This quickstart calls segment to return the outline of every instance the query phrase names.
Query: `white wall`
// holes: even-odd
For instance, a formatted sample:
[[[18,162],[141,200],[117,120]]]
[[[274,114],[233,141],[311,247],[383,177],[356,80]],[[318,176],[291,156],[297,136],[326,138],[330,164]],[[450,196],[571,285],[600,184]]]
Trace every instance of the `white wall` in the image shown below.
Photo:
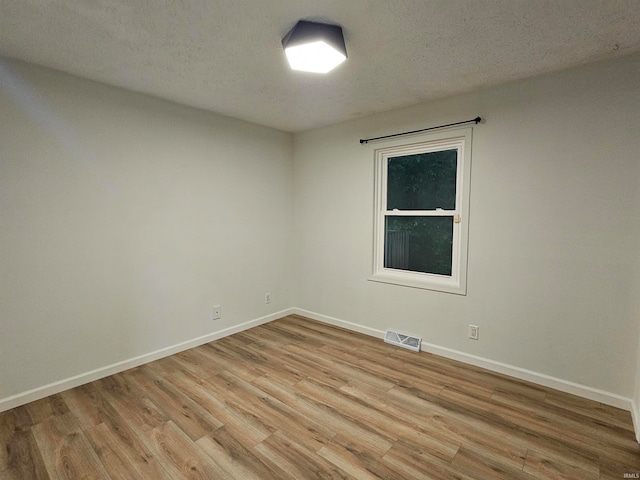
[[[637,242],[635,246],[630,253],[630,261],[635,262],[635,281],[633,285],[632,293],[634,301],[631,306],[631,315],[640,326],[640,242]],[[635,388],[634,390],[632,408],[632,415],[634,423],[637,441],[640,442],[640,336],[638,339],[638,349],[636,363]],[[632,217],[635,221],[638,233],[638,237],[640,237],[640,174],[636,183],[636,201],[632,210],[633,214]],[[640,167],[640,161],[638,163]]]
[[[637,292],[630,283],[639,265],[628,256],[639,249],[640,235],[632,208],[639,181],[640,123],[640,56],[576,69],[419,106],[402,109],[299,134],[294,137],[294,179],[297,306],[306,311],[380,331],[392,327],[422,336],[424,341],[469,356],[475,356],[607,394],[628,403],[633,394],[638,346],[638,318],[630,313]],[[359,145],[359,139],[469,119],[481,115],[487,122],[474,127],[467,297],[366,281],[372,266],[373,199],[373,149],[385,143]],[[467,340],[467,324],[480,325],[480,341]]]
[[[22,63],[0,60],[0,401],[6,409],[31,396],[10,400],[13,396],[142,355],[273,314],[291,306],[292,138],[284,133],[113,88]],[[222,304],[222,320],[211,320],[213,304]],[[272,292],[273,302],[265,306],[264,293]]]
[[[635,430],[636,438],[639,443],[640,441],[640,348],[639,348],[636,361],[636,365],[635,386],[634,392],[632,400],[632,405],[631,412]],[[637,312],[636,318],[638,318],[640,323],[640,312]],[[640,343],[640,337],[639,339],[639,345]]]

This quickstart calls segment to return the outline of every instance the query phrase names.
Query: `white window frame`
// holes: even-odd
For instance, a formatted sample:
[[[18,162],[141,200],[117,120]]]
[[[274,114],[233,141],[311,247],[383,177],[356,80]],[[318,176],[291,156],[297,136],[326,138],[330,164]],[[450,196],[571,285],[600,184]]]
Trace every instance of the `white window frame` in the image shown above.
[[[468,239],[472,128],[468,127],[415,136],[384,143],[384,147],[374,150],[375,166],[375,200],[373,273],[368,279],[373,281],[463,295],[467,293],[467,261]],[[454,149],[458,149],[458,157],[456,185],[456,210],[387,210],[387,167],[389,158]],[[386,216],[454,216],[453,231],[452,274],[449,276],[388,268],[384,268],[385,234]]]

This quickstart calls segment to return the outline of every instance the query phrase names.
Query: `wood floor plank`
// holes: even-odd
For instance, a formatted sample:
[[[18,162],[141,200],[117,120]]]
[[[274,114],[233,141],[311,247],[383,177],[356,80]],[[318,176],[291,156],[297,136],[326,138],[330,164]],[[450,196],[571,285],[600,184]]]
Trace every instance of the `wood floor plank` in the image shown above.
[[[318,340],[323,344],[327,344],[329,338],[335,347],[343,349],[345,351],[351,351],[357,348],[369,346],[380,346],[388,352],[393,351],[393,347],[390,347],[376,338],[360,334],[355,335],[350,331],[343,328],[319,322],[314,322],[304,317],[296,315],[292,315],[283,318],[281,323],[290,329],[292,324],[302,328],[304,332],[314,332],[319,334]]]
[[[122,446],[112,434],[108,427],[103,424],[99,424],[85,431],[87,437],[92,446],[108,473],[110,477],[120,478],[143,479],[145,478],[134,466]],[[166,473],[163,477],[160,472],[156,472],[156,478],[167,478]]]
[[[395,384],[394,381],[382,379],[375,374],[361,367],[355,366],[350,363],[328,355],[324,350],[317,351],[298,345],[287,346],[287,350],[292,352],[299,356],[328,371],[336,372],[341,379],[347,383],[353,381],[367,383],[377,388],[385,390],[392,388]]]
[[[202,346],[201,353],[207,357],[220,371],[229,371],[246,380],[251,381],[265,374],[265,372],[256,368],[244,359],[235,355],[233,351],[229,351],[228,347],[222,343],[222,340],[205,344]]]
[[[599,468],[595,471],[587,471],[581,468],[565,463],[560,460],[548,457],[540,453],[530,449],[527,454],[523,471],[532,475],[536,478],[548,480],[597,480],[599,477]]]
[[[69,411],[68,407],[60,394],[55,394],[30,403],[25,406],[29,413],[29,415],[33,424],[39,423],[53,416],[63,415]]]
[[[451,461],[460,445],[442,436],[434,436],[429,432],[419,431],[413,424],[395,416],[389,415],[386,410],[379,410],[369,404],[365,401],[348,396],[341,391],[336,391],[307,380],[298,385],[297,391],[303,392],[319,401],[336,408],[351,420],[365,429],[369,429],[380,437],[382,446],[387,444],[382,441],[389,441],[391,445],[400,438],[425,448],[429,448],[436,455]],[[343,434],[347,435],[348,429],[344,429]],[[379,452],[382,456],[386,452]]]
[[[304,402],[311,407],[315,414],[316,418],[321,418],[334,430],[352,438],[356,438],[364,445],[382,455],[391,447],[396,438],[392,432],[386,432],[376,424],[365,420],[354,409],[341,409],[334,401],[338,397],[328,398],[332,396],[327,391],[323,395],[322,388],[317,385],[311,388],[311,383],[307,382],[305,386],[302,381],[296,388],[296,395]]]
[[[108,377],[92,383],[100,393],[136,431],[148,431],[162,425],[168,421],[168,417],[164,415],[156,405],[146,397],[139,394],[129,383],[129,379],[123,374]]]
[[[291,351],[288,347],[284,347],[280,352],[274,353],[274,357],[278,358],[280,362],[287,363],[295,366],[298,371],[304,374],[305,378],[310,377],[329,385],[338,388],[348,382],[348,378],[337,371],[326,366],[316,364],[310,359],[296,351]]]
[[[91,383],[65,391],[61,394],[69,410],[77,420],[82,429],[87,429],[102,423],[105,414],[103,409],[111,407],[98,392],[97,384]]]
[[[64,398],[105,467],[112,476],[121,476],[128,468],[139,474],[140,478],[167,478],[166,472],[158,466],[150,451],[134,431],[135,422],[131,423],[127,420],[131,415],[128,407],[120,406],[120,410],[106,399],[104,395],[95,384],[89,384],[63,393]]]
[[[364,349],[359,349],[361,350],[345,352],[337,350],[327,350],[335,357],[360,367],[364,370],[368,372],[376,375],[380,378],[395,385],[404,385],[419,389],[425,392],[436,394],[440,392],[445,386],[443,382],[436,380],[427,373],[418,375],[408,373],[404,370],[404,366],[401,361]]]
[[[243,338],[247,339],[254,344],[262,347],[278,349],[295,342],[292,340],[288,340],[270,329],[271,324],[268,324],[255,327],[251,329],[241,332]]]
[[[469,449],[464,446],[462,446],[454,458],[451,465],[454,472],[460,472],[469,475],[473,478],[479,480],[534,480],[537,478],[521,469],[506,465],[493,457],[482,453],[476,450]]]
[[[493,392],[495,387],[488,381],[479,382],[477,373],[455,365],[432,361],[427,364],[429,368],[425,370],[425,358],[412,352],[403,352],[403,356],[399,357],[397,353],[392,355],[392,358],[388,361],[388,365],[392,366],[412,378],[418,378],[422,381],[427,381],[431,384],[436,385],[443,388],[458,389],[472,395],[479,397],[489,398]],[[433,356],[427,356],[427,360],[433,360]]]
[[[170,421],[158,428],[146,433],[151,448],[155,457],[169,474],[170,478],[177,480],[182,479],[192,479],[203,480],[233,478],[230,473],[215,462],[208,456],[180,428]]]
[[[223,425],[220,421],[169,382],[159,375],[148,365],[127,371],[124,375],[136,382],[136,387],[142,395],[148,396],[162,411],[169,418],[183,430],[194,441]]]
[[[348,351],[356,350],[360,348],[379,344],[380,342],[363,336],[353,337],[349,331],[337,327],[329,326],[319,323],[312,324],[294,316],[289,316],[281,323],[286,326],[286,330],[298,334],[297,340],[289,345],[314,345],[316,349],[327,345],[331,347]]]
[[[600,480],[618,480],[621,478],[625,479],[625,478],[629,479],[640,478],[640,468],[627,465],[623,463],[605,457],[600,459]]]
[[[343,422],[343,428],[338,431],[345,435],[367,436],[378,443],[379,453],[384,454],[383,450],[390,447],[400,434],[409,429],[402,429],[403,425],[396,425],[393,419],[388,418],[384,411],[366,407],[363,402],[353,399],[342,392],[314,382],[310,380],[305,380],[297,385],[296,391],[302,399],[322,405],[324,409],[340,415]]]
[[[241,438],[244,445],[248,447],[252,447],[266,438],[270,433],[254,423],[240,412],[227,405],[224,399],[217,395],[217,388],[212,384],[207,381],[203,381],[187,372],[176,372],[167,379],[173,382],[177,387],[189,392],[189,396],[218,419],[227,429],[231,429],[237,437]]]
[[[326,342],[325,338],[320,339],[312,337],[298,331],[294,328],[289,328],[288,323],[288,318],[283,321],[269,326],[269,330],[277,335],[281,336],[284,340],[284,342],[291,344],[296,344],[303,343],[312,348],[321,348]]]
[[[631,413],[622,409],[589,400],[567,393],[549,389],[546,394],[545,399],[545,403],[566,411],[571,411],[575,413],[593,418],[597,421],[601,421],[609,425],[621,428],[633,433],[633,425],[631,419]]]
[[[456,408],[466,416],[468,421],[480,422],[485,423],[488,431],[492,431],[492,436],[509,435],[515,443],[544,453],[550,456],[559,458],[572,465],[588,470],[594,468],[598,458],[599,450],[583,433],[565,428],[560,424],[544,420],[510,407],[500,406],[495,405],[483,399],[468,397],[457,391],[445,391],[439,397],[445,401],[441,405],[446,405],[450,408]]]
[[[618,426],[584,414],[561,408],[545,401],[539,401],[505,392],[496,390],[491,397],[491,401],[497,405],[508,407],[552,423],[561,424],[585,435],[597,445],[602,442],[610,444],[622,445],[626,443],[627,433],[632,434],[627,430]]]
[[[613,446],[609,444],[600,444],[599,454],[600,460],[605,459],[613,461],[624,465],[636,471],[640,471],[640,445],[630,438],[626,438],[627,442],[622,446]]]
[[[306,377],[295,365],[286,362],[279,354],[290,344],[284,344],[277,340],[264,340],[265,333],[260,333],[260,339],[248,344],[243,342],[243,348],[247,349],[252,354],[260,352],[264,354],[268,360],[268,363],[264,363],[261,367],[264,371],[264,375],[273,374],[286,381],[291,384],[296,383]],[[251,334],[256,329],[252,329],[241,333]]]
[[[272,431],[281,430],[290,436],[293,440],[311,450],[316,451],[326,444],[336,433],[328,428],[320,421],[308,416],[302,415],[294,409],[251,384],[227,372],[221,374],[227,381],[228,388],[227,393],[233,395],[238,401],[250,404],[251,408],[260,418],[268,419]]]
[[[414,446],[400,441],[395,445],[383,456],[382,460],[396,471],[402,474],[404,478],[410,479],[433,480],[475,480],[476,477],[454,470],[451,463],[421,450],[413,448]]]
[[[509,440],[502,435],[490,435],[491,441],[487,442],[488,435],[491,431],[491,427],[482,423],[474,422],[467,419],[461,420],[459,415],[451,414],[444,408],[435,411],[429,408],[434,406],[418,398],[410,397],[411,403],[404,402],[405,398],[399,397],[392,398],[390,392],[376,390],[369,386],[354,388],[349,385],[341,387],[341,391],[374,404],[387,412],[393,417],[412,425],[416,432],[422,432],[445,444],[458,445],[465,443],[469,446],[476,446],[512,465],[521,468],[524,464],[526,448]]]
[[[282,378],[291,378],[291,383],[295,383],[306,377],[296,366],[280,357],[283,347],[273,348],[258,348],[254,345],[248,345],[243,342],[237,341],[229,338],[229,342],[226,343],[225,347],[227,351],[258,368],[262,375],[271,373],[276,374]],[[238,374],[231,371],[230,372],[236,375]]]
[[[48,473],[41,454],[32,432],[31,429],[15,431],[8,442],[4,446],[4,451],[6,456],[2,464],[0,464],[0,479],[30,480],[35,479],[49,479],[50,477]]]
[[[51,479],[78,479],[82,478],[109,479],[108,473],[82,431],[77,421],[70,413],[59,416],[54,416],[32,427],[33,433],[48,473]]]
[[[640,473],[640,451],[629,412],[427,353],[417,353],[392,346],[377,339],[298,316],[289,316],[46,398],[0,413],[0,480],[64,478],[147,479],[295,480],[320,479],[517,479],[620,479]]]
[[[354,450],[348,447],[341,446],[335,443],[331,443],[322,447],[317,453],[326,460],[351,476],[360,480],[392,480],[396,479],[400,480],[404,478],[402,474],[392,469],[389,465],[384,463],[379,456],[366,451],[362,452]]]
[[[181,352],[169,358],[173,359],[184,368],[190,371],[199,377],[204,379],[209,378],[223,371],[219,366],[214,365],[204,353],[204,348],[196,348]]]
[[[26,404],[12,409],[5,412],[0,413],[0,428],[4,431],[14,431],[25,430],[31,427],[35,423],[30,414],[28,408],[30,404]]]
[[[245,480],[278,480],[281,478],[274,472],[253,453],[253,448],[249,448],[224,427],[223,427],[200,439],[196,443],[212,460],[218,464],[234,478]]]
[[[353,477],[322,457],[293,442],[280,432],[276,432],[256,446],[256,450],[264,462],[279,473],[279,478],[296,480],[301,479],[309,480],[332,479],[351,480]]]

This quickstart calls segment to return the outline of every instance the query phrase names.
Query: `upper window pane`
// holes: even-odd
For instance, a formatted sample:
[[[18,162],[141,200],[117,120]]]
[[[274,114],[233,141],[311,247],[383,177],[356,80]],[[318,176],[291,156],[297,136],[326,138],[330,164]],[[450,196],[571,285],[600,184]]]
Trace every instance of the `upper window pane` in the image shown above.
[[[388,158],[387,173],[387,210],[434,210],[438,208],[446,210],[456,210],[456,193],[457,149],[432,152]]]

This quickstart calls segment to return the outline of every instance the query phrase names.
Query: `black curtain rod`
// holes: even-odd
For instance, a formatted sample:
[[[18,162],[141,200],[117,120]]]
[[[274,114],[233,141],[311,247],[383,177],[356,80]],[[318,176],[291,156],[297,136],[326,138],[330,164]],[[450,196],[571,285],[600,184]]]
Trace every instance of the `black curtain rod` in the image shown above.
[[[383,139],[412,134],[431,130],[443,128],[465,124],[472,123],[478,124],[482,120],[479,116],[475,118],[470,120],[469,120],[443,125],[426,128],[417,130],[404,132],[400,133],[377,137],[365,139],[360,139],[360,144],[368,143],[370,141]]]

